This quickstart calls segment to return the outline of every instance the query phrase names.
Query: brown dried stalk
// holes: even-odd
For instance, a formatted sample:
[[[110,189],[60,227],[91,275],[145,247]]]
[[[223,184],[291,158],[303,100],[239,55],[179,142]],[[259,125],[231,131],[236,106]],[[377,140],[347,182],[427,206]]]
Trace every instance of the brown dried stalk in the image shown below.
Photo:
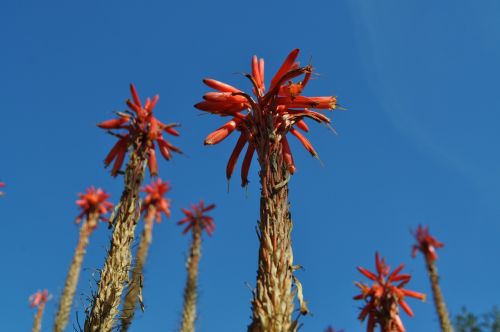
[[[396,297],[395,299],[391,294],[388,294],[382,301],[380,305],[381,307],[381,311],[378,316],[378,320],[380,324],[381,328],[381,332],[405,332],[405,329],[403,325],[399,314],[399,310]]]
[[[426,264],[429,275],[435,305],[438,315],[440,323],[441,331],[446,332],[453,332],[453,329],[446,306],[443,295],[440,288],[439,283],[439,277],[435,263],[435,260],[430,259],[426,255]]]
[[[65,328],[67,324],[77,286],[80,273],[81,267],[89,240],[89,236],[98,223],[99,217],[99,213],[94,213],[89,216],[89,219],[84,221],[80,230],[79,240],[72,260],[61,299],[59,305],[54,324],[54,332],[62,332]]]
[[[252,302],[253,310],[253,320],[247,331],[252,332],[284,332],[295,331],[297,323],[292,320],[292,313],[294,309],[294,300],[295,294],[292,289],[293,279],[293,256],[291,242],[292,223],[289,211],[288,192],[288,185],[289,173],[281,155],[281,149],[272,149],[271,158],[266,158],[266,152],[259,152],[259,161],[261,165],[260,175],[262,188],[260,208],[260,216],[259,233],[260,243],[256,290],[255,290]]]
[[[197,301],[197,285],[199,261],[201,257],[201,236],[202,228],[199,223],[194,223],[192,229],[192,242],[188,259],[186,265],[187,271],[188,273],[184,293],[184,300],[183,315],[180,332],[195,332],[195,321],[197,317],[196,309]]]
[[[129,271],[131,264],[131,245],[133,241],[135,228],[140,216],[139,209],[139,191],[144,175],[145,148],[139,147],[132,152],[125,172],[125,187],[119,203],[115,209],[115,216],[111,217],[114,228],[107,258],[103,269],[101,270],[97,293],[94,296],[91,310],[87,315],[84,327],[84,332],[106,332],[111,331],[115,323],[115,316],[117,315],[122,293],[125,286],[129,279]]]
[[[142,307],[142,299],[143,273],[144,265],[146,261],[149,249],[152,242],[152,233],[156,209],[152,204],[149,208],[148,213],[144,221],[144,227],[136,254],[136,258],[135,265],[132,271],[131,280],[128,285],[121,314],[121,324],[120,331],[124,332],[128,330],[132,322],[135,312],[136,306],[138,301],[141,301],[141,309]]]
[[[41,325],[45,307],[45,303],[43,302],[38,305],[37,312],[35,316],[32,332],[39,332],[41,329]]]

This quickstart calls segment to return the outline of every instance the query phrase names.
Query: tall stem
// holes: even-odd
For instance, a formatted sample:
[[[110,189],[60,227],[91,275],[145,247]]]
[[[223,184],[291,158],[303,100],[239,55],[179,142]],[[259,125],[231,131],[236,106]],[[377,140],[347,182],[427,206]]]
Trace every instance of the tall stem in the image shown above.
[[[37,313],[36,313],[32,330],[32,332],[39,332],[41,329],[41,325],[44,311],[45,307],[45,303],[41,303],[38,307],[37,309]]]
[[[138,300],[142,300],[140,297],[142,293],[143,281],[143,272],[149,249],[152,242],[152,233],[156,208],[151,205],[144,221],[144,225],[136,255],[135,265],[132,271],[132,279],[128,284],[121,315],[121,325],[120,330],[123,332],[128,331],[134,316]]]
[[[201,256],[201,233],[202,229],[200,223],[194,223],[192,230],[192,242],[186,268],[188,273],[184,293],[184,299],[183,316],[180,331],[183,332],[195,332],[195,321],[197,316],[196,312],[197,292],[197,285],[199,261]]]
[[[284,332],[295,331],[296,325],[292,320],[292,313],[294,309],[294,293],[292,289],[293,277],[292,273],[293,259],[291,240],[292,223],[289,211],[288,192],[288,187],[287,183],[289,175],[286,167],[283,162],[280,149],[273,149],[271,153],[259,153],[261,185],[259,236],[260,242],[256,289],[252,300],[253,320],[248,329],[249,332]],[[270,154],[270,158],[265,157]]]
[[[439,283],[439,277],[436,266],[434,261],[426,258],[426,263],[429,276],[431,283],[432,290],[436,309],[439,319],[440,323],[441,331],[446,332],[453,332],[453,329],[446,306],[443,295],[440,288]]]
[[[133,241],[135,228],[139,218],[139,189],[144,176],[144,149],[139,148],[131,153],[125,174],[125,187],[118,205],[116,209],[116,214],[113,220],[114,228],[106,262],[100,274],[100,279],[97,292],[93,299],[92,307],[89,314],[87,315],[84,327],[84,332],[106,332],[111,331],[115,323],[115,316],[117,315],[122,293],[125,285],[128,281],[129,271],[131,264],[131,245]]]
[[[405,329],[403,325],[399,314],[399,310],[397,302],[395,298],[389,295],[382,300],[381,307],[381,312],[379,315],[379,321],[381,326],[381,332],[405,332]]]
[[[78,242],[70,267],[66,280],[65,285],[58,308],[53,328],[54,332],[62,332],[65,328],[67,324],[78,282],[82,264],[89,240],[89,236],[97,224],[99,216],[97,213],[89,215],[89,219],[84,221],[80,229],[80,233]]]

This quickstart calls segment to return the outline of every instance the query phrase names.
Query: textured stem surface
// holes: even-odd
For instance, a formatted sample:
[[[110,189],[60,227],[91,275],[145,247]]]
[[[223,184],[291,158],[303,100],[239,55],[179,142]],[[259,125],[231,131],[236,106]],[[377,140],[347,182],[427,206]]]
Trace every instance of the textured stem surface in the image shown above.
[[[288,183],[289,174],[283,162],[280,151],[269,153],[270,158],[266,157],[266,153],[259,153],[259,159],[261,166],[260,176],[262,188],[260,206],[260,213],[259,234],[260,242],[256,289],[252,300],[253,320],[247,331],[252,332],[287,332],[296,330],[296,324],[292,319],[292,313],[294,309],[294,300],[295,294],[292,289],[293,279],[293,256],[291,242],[292,223],[289,211],[288,192]]]
[[[115,216],[111,218],[114,228],[108,253],[105,264],[100,274],[100,279],[97,292],[94,297],[91,310],[87,315],[84,327],[84,332],[106,332],[111,331],[114,325],[124,287],[128,281],[129,271],[131,264],[131,245],[133,241],[135,228],[140,215],[139,210],[139,191],[144,175],[144,155],[139,156],[135,150],[130,156],[125,175],[125,187],[118,205],[115,209]]]
[[[402,322],[399,314],[399,310],[397,302],[395,298],[389,295],[382,300],[381,307],[381,312],[379,316],[379,320],[381,327],[381,332],[406,332]]]
[[[38,307],[37,312],[35,316],[32,332],[39,332],[41,329],[41,325],[44,311],[45,307],[45,303],[41,303]]]
[[[155,214],[155,206],[150,206],[146,217],[144,220],[144,227],[136,254],[135,266],[132,271],[132,279],[128,284],[121,315],[121,325],[120,330],[123,332],[128,331],[134,316],[138,300],[142,300],[143,276],[143,272],[149,249],[152,242],[152,233]]]
[[[192,230],[193,237],[189,255],[186,266],[188,273],[184,293],[184,302],[182,322],[180,332],[194,332],[195,330],[197,295],[197,285],[199,261],[201,256],[201,225],[194,223]]]
[[[446,306],[443,295],[440,288],[439,283],[439,277],[435,263],[435,262],[429,259],[426,259],[426,263],[431,283],[432,290],[436,309],[439,319],[440,323],[441,331],[446,332],[453,332],[453,329]]]
[[[53,328],[54,332],[62,332],[65,328],[67,324],[78,282],[82,264],[89,240],[89,236],[96,225],[98,221],[99,215],[94,213],[90,216],[88,220],[84,221],[81,227],[78,243],[74,254],[66,280],[65,285],[58,308]]]

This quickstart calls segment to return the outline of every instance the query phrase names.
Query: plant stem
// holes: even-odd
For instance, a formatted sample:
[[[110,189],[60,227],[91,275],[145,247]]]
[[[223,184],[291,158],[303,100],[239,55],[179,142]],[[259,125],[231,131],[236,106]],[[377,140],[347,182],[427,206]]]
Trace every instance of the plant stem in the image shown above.
[[[41,325],[44,311],[45,307],[45,303],[41,303],[38,307],[37,309],[37,313],[36,313],[32,330],[32,332],[39,332],[41,329]]]
[[[142,301],[143,273],[144,266],[147,258],[149,248],[152,242],[152,233],[156,208],[152,205],[148,208],[148,212],[144,221],[144,225],[136,255],[135,265],[132,271],[132,279],[128,284],[121,315],[121,324],[120,331],[124,332],[128,330],[132,322],[134,316],[137,303],[138,300]]]
[[[197,292],[197,285],[199,261],[201,256],[201,235],[202,229],[200,223],[194,223],[192,230],[192,242],[189,255],[186,266],[188,273],[184,293],[184,298],[183,317],[180,332],[195,332],[195,321],[197,316],[196,312]]]
[[[259,160],[261,167],[260,175],[262,188],[261,189],[259,233],[260,244],[256,288],[252,301],[253,321],[248,328],[248,332],[287,332],[296,330],[296,322],[292,322],[292,313],[294,309],[294,298],[295,294],[292,290],[293,278],[292,272],[293,260],[291,241],[292,222],[289,211],[288,192],[288,183],[289,174],[283,162],[280,149],[270,149],[270,153],[259,153]]]
[[[111,331],[115,323],[115,316],[117,315],[122,293],[125,285],[128,281],[129,271],[131,264],[131,245],[133,241],[135,228],[140,216],[139,211],[139,191],[144,175],[145,160],[144,151],[146,149],[138,148],[130,154],[130,158],[125,173],[125,187],[118,205],[115,209],[116,214],[112,220],[114,227],[107,258],[104,266],[100,274],[100,279],[97,292],[93,297],[91,310],[87,315],[84,327],[84,332],[106,332]]]
[[[84,221],[80,229],[80,233],[78,242],[70,267],[66,280],[65,285],[58,308],[53,328],[54,332],[62,332],[65,328],[67,324],[78,282],[82,264],[89,240],[89,236],[97,224],[99,216],[96,212],[89,216],[89,219]]]
[[[399,310],[397,302],[395,298],[389,295],[382,300],[381,307],[382,310],[379,315],[379,321],[381,326],[381,332],[406,332],[402,322],[399,314]]]
[[[436,309],[439,319],[440,323],[441,331],[446,332],[453,332],[453,329],[446,306],[443,295],[440,288],[439,283],[439,277],[436,266],[434,261],[426,257],[426,264],[429,275],[430,280]]]

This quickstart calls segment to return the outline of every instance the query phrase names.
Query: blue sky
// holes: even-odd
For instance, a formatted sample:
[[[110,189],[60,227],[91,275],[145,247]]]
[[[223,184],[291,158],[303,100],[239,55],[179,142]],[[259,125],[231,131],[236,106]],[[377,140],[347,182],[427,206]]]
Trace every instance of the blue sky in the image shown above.
[[[156,116],[167,122],[182,122],[181,137],[170,140],[187,153],[171,162],[160,162],[161,177],[172,183],[173,216],[155,228],[154,239],[146,269],[144,298],[147,312],[138,314],[131,331],[176,330],[179,325],[185,276],[184,261],[189,240],[174,223],[182,217],[179,209],[202,198],[218,205],[212,214],[218,226],[213,237],[204,240],[201,265],[198,331],[242,331],[250,321],[250,292],[245,284],[254,285],[258,246],[255,230],[258,213],[259,189],[255,160],[248,189],[242,190],[236,175],[228,193],[224,167],[237,137],[213,147],[203,147],[204,136],[222,124],[222,119],[202,114],[192,107],[207,89],[200,80],[209,76],[246,89],[250,87],[240,73],[250,70],[250,57],[255,54],[265,58],[268,78],[292,48],[301,48],[302,62],[311,60],[320,76],[307,87],[305,95],[336,95],[347,111],[333,113],[337,137],[324,127],[312,124],[309,136],[324,163],[323,167],[291,139],[298,170],[290,184],[295,262],[306,269],[297,273],[314,316],[304,318],[304,331],[323,331],[329,324],[347,331],[361,331],[353,281],[362,279],[355,266],[372,267],[376,249],[394,266],[402,262],[414,276],[408,288],[431,294],[422,259],[410,259],[412,239],[408,231],[421,223],[430,225],[432,232],[447,245],[440,253],[439,270],[450,312],[455,313],[464,305],[479,313],[498,303],[500,292],[497,284],[500,223],[500,159],[496,150],[500,141],[498,83],[500,75],[500,3],[496,1],[312,1],[190,1],[170,3],[163,1],[3,1],[0,5],[0,41],[1,150],[0,179],[8,183],[0,207],[4,238],[0,243],[3,261],[3,300],[0,305],[2,326],[9,331],[29,330],[33,315],[26,298],[37,289],[48,288],[55,296],[48,305],[43,330],[49,331],[79,231],[73,222],[78,212],[74,203],[77,194],[91,184],[105,188],[116,202],[121,192],[122,178],[113,179],[101,163],[115,140],[94,125],[112,116],[112,111],[123,110],[129,83],[134,81],[142,97],[160,93]],[[83,323],[83,309],[93,284],[93,273],[102,266],[110,234],[103,224],[92,236],[74,307]],[[438,331],[437,319],[430,298],[426,303],[410,300],[416,318],[402,317],[409,331]]]

